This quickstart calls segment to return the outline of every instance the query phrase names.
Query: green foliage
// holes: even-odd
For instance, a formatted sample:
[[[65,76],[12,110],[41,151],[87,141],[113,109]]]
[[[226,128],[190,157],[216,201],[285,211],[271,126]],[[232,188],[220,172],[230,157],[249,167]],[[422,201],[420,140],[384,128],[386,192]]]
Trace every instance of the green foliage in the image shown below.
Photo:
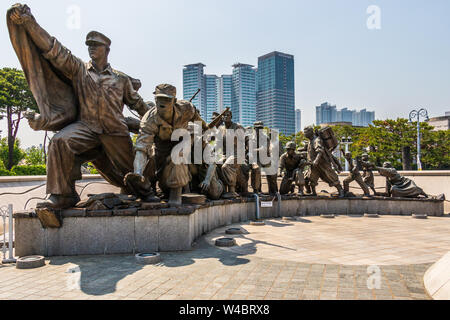
[[[9,171],[6,169],[4,169],[0,168],[0,176],[14,176],[15,174],[10,171]]]
[[[33,165],[31,166],[14,166],[11,171],[12,172],[17,176],[37,176],[46,175],[46,166],[44,165]]]
[[[25,151],[25,156],[26,164],[29,165],[45,165],[45,155],[44,150],[38,147],[34,146]]]
[[[350,146],[350,150],[354,157],[359,156],[366,152],[370,148],[369,156],[374,163],[381,166],[385,161],[389,161],[398,169],[402,169],[402,148],[406,146],[411,146],[411,155],[415,158],[417,154],[417,123],[409,123],[407,119],[398,118],[397,120],[381,120],[374,121],[373,125],[365,128],[346,126],[334,126],[333,129],[339,141],[344,137],[351,137],[353,142]],[[427,123],[421,123],[421,133],[422,161],[424,168],[428,170],[435,169],[450,169],[450,130],[444,131],[432,131],[433,128]],[[289,137],[283,137],[283,142],[293,141],[293,136]],[[297,145],[300,139],[304,140],[304,136],[297,134],[296,139]]]
[[[23,112],[29,109],[37,112],[38,110],[36,103],[25,78],[23,71],[13,68],[4,68],[0,70],[0,113],[5,113],[7,108],[11,108],[13,113]]]
[[[8,138],[4,138],[0,140],[0,161],[4,164],[5,168],[8,161],[9,150],[8,143]],[[13,166],[17,165],[25,156],[25,154],[21,148],[20,150],[20,142],[17,138],[14,145],[12,161]]]
[[[92,163],[88,163],[87,166],[87,168],[90,174],[99,174],[98,170],[96,169]]]
[[[10,152],[8,152],[9,157],[4,163],[8,169],[11,169],[16,163],[14,156],[9,154],[14,148],[15,143],[20,123],[24,116],[24,112],[28,110],[38,111],[38,108],[34,98],[29,88],[23,71],[12,68],[4,68],[0,70],[0,117],[6,116],[8,138],[7,142]]]

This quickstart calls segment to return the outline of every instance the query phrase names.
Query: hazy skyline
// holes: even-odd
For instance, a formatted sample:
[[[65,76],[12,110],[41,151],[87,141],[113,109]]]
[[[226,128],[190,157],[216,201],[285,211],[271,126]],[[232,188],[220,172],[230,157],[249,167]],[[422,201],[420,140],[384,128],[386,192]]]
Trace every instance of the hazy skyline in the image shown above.
[[[311,1],[289,0],[267,1],[243,0],[219,1],[206,0],[126,1],[81,0],[43,1],[31,0],[27,2],[37,20],[49,33],[57,38],[76,55],[86,61],[90,60],[84,42],[87,33],[92,30],[103,32],[112,39],[110,62],[113,67],[141,80],[143,85],[140,92],[145,100],[153,100],[154,87],[161,83],[171,83],[178,87],[178,97],[182,99],[182,69],[185,64],[204,62],[208,74],[231,74],[231,64],[238,62],[256,65],[258,57],[274,50],[295,55],[296,107],[302,109],[303,126],[315,123],[315,107],[326,101],[341,108],[358,109],[366,108],[376,112],[377,119],[406,117],[414,107],[425,107],[429,112],[430,117],[444,115],[445,111],[450,111],[450,20],[450,0],[423,1],[415,0],[363,0],[348,2],[333,0]],[[10,42],[4,19],[0,34],[0,67],[20,67]],[[42,143],[44,133],[34,133],[24,121],[19,131],[19,137],[24,147]],[[381,11],[381,30],[367,29],[367,7],[377,5]],[[68,10],[73,5],[80,9],[80,29],[75,28],[77,20]],[[0,3],[0,9],[3,13],[18,0]],[[2,137],[6,134],[6,121],[1,121]]]

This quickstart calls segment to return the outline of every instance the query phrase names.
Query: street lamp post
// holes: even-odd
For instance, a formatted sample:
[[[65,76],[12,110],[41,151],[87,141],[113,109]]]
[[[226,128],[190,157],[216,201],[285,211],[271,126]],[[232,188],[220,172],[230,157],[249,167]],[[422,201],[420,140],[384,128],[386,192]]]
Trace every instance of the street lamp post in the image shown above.
[[[417,123],[417,163],[418,171],[422,171],[421,154],[421,142],[420,121],[420,117],[424,117],[427,122],[429,120],[428,113],[426,109],[423,108],[419,110],[415,110],[411,111],[409,117],[409,121],[412,122],[416,121]]]
[[[342,144],[346,145],[345,146],[345,152],[348,153],[349,151],[349,147],[352,143],[353,145],[352,138],[350,137],[343,137],[342,140]],[[349,165],[348,161],[345,161],[345,171],[349,171]]]

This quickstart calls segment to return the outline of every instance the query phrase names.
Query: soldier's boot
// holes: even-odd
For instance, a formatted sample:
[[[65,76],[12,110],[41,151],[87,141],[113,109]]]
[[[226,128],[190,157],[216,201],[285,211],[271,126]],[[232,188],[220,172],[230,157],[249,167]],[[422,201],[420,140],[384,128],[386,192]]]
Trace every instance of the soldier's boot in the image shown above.
[[[170,207],[177,207],[182,205],[182,189],[181,187],[179,188],[170,189],[169,201],[168,203]]]
[[[307,194],[312,194],[312,192],[310,184],[309,183],[305,185],[305,190]]]
[[[345,196],[345,192],[341,185],[340,185],[336,186],[336,187],[338,191],[339,195],[338,197],[340,198],[344,198]]]
[[[71,208],[75,206],[80,202],[80,198],[78,194],[74,193],[75,194],[67,195],[51,195],[49,199],[43,202],[37,204],[36,208],[44,208],[57,210],[61,210]]]
[[[300,196],[304,196],[304,190],[303,192],[304,188],[302,185],[300,185],[298,186],[299,190],[298,195]]]
[[[236,191],[236,187],[234,186],[229,186],[228,189],[229,189],[227,193],[225,193],[222,197],[225,199],[231,199],[238,198],[239,196],[239,195]]]
[[[316,187],[314,186],[310,186],[311,192],[309,193],[313,196],[317,196]]]

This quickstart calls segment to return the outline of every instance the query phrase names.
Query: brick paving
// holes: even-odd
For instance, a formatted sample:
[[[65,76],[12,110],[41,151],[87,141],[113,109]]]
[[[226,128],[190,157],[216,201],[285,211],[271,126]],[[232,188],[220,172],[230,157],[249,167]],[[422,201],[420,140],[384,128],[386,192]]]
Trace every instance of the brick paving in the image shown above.
[[[107,256],[61,257],[48,259],[45,267],[31,270],[19,270],[12,266],[0,265],[0,300],[15,300],[19,299],[32,300],[52,299],[59,300],[121,300],[125,299],[140,300],[260,300],[268,299],[273,300],[354,300],[428,299],[423,286],[423,274],[432,264],[388,266],[380,266],[377,272],[379,281],[371,282],[372,271],[362,265],[356,266],[328,264],[311,264],[279,259],[268,259],[215,248],[202,239],[191,252],[162,253],[163,263],[153,266],[144,266],[136,264],[133,256]]]

